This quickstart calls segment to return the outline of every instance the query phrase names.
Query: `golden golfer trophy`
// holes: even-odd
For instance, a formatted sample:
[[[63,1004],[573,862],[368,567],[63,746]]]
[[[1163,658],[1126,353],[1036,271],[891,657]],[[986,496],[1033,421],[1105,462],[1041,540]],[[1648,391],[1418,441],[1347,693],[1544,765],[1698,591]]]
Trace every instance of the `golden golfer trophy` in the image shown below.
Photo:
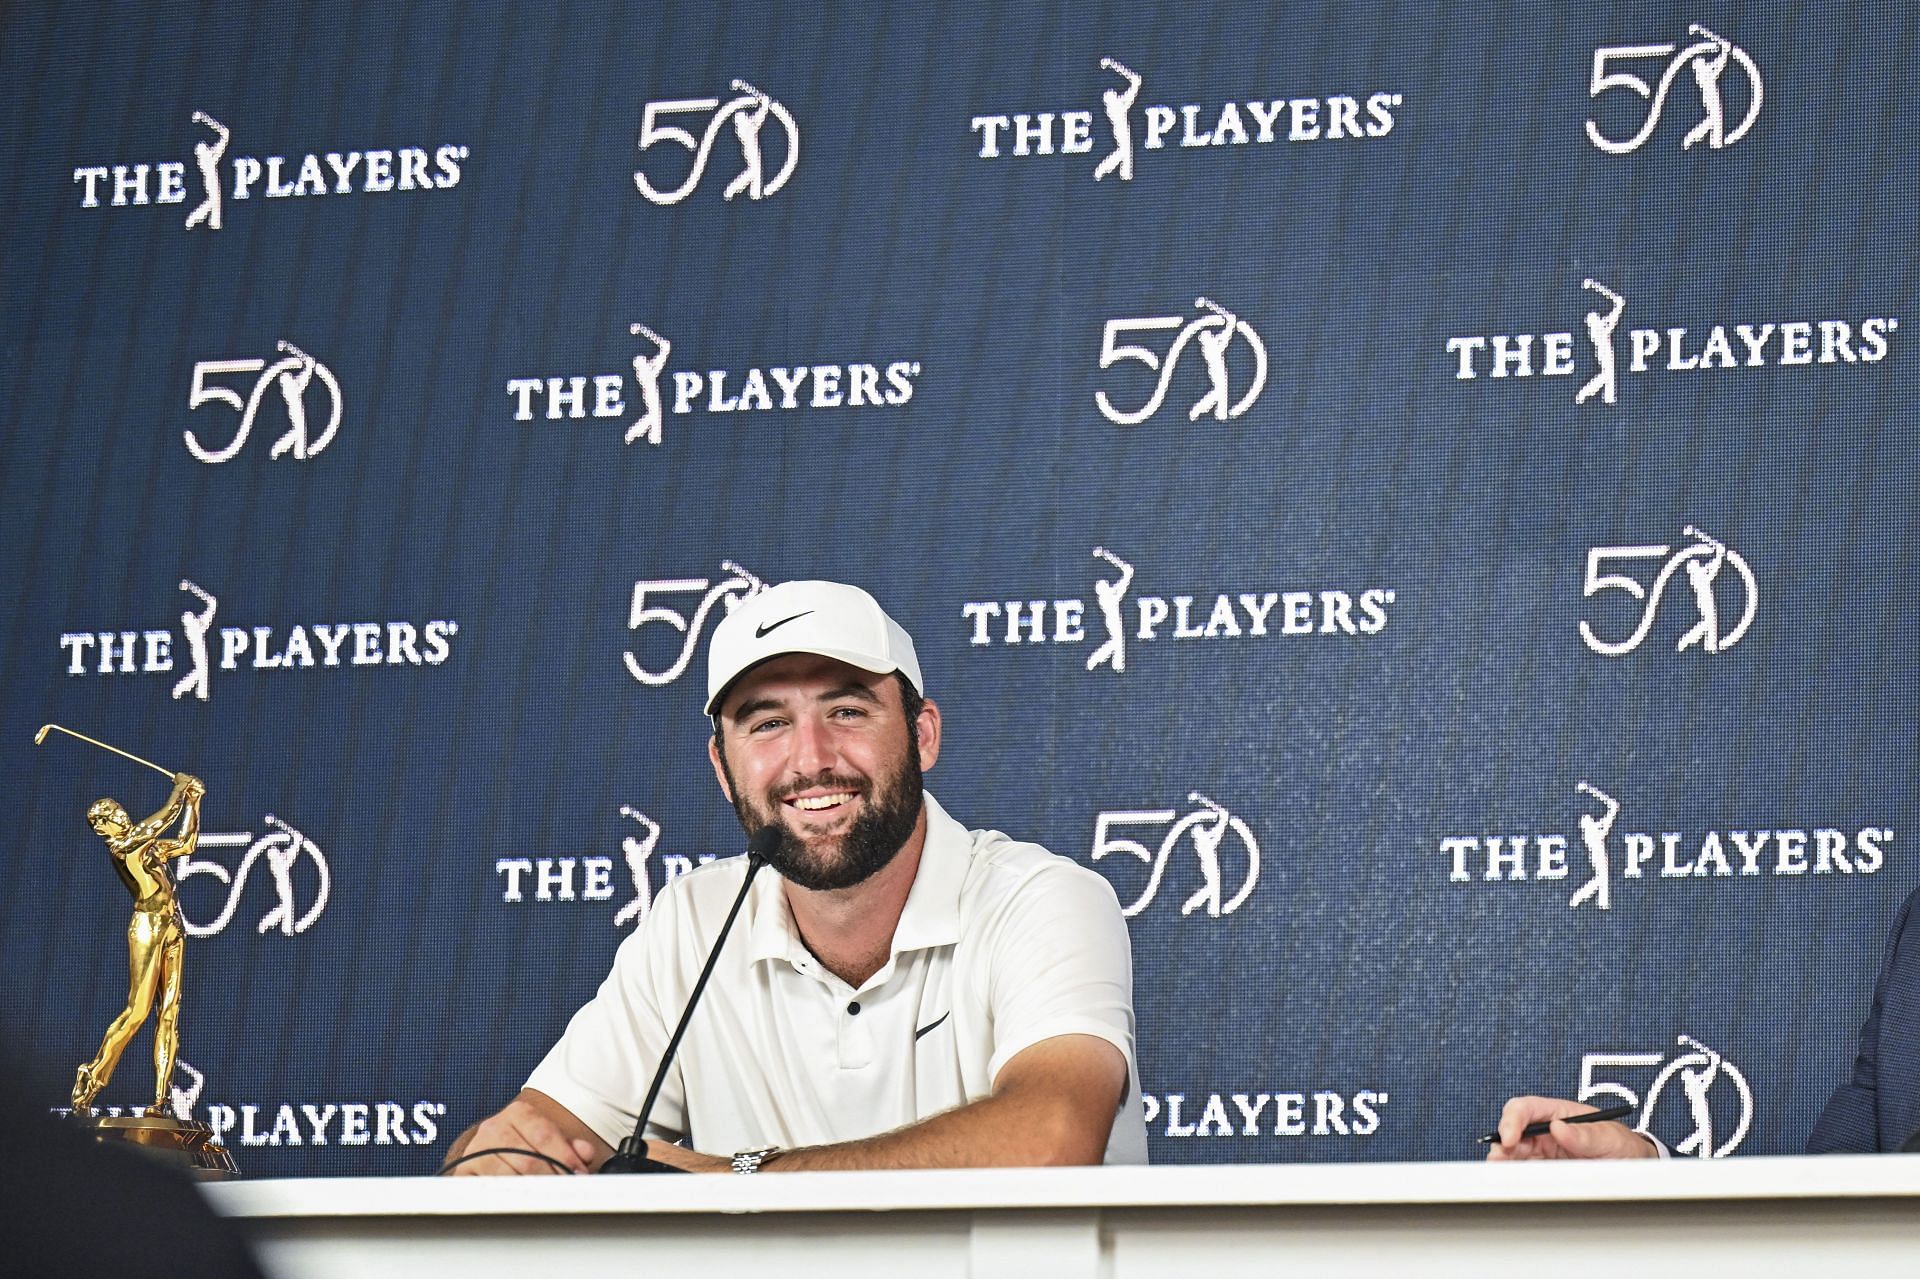
[[[87,823],[105,842],[116,873],[135,901],[127,933],[130,981],[126,1005],[107,1028],[95,1057],[79,1067],[71,1096],[73,1121],[92,1133],[98,1141],[128,1143],[199,1179],[225,1179],[239,1175],[231,1156],[206,1126],[171,1112],[171,1082],[177,1055],[184,932],[175,886],[166,863],[196,851],[205,786],[196,776],[172,772],[144,759],[58,725],[48,723],[35,734],[36,746],[54,730],[157,770],[173,782],[172,794],[159,810],[136,824],[120,804],[105,797],[87,810]],[[154,1101],[144,1114],[95,1115],[92,1104],[110,1080],[127,1046],[156,1008],[153,1050],[155,1076]]]

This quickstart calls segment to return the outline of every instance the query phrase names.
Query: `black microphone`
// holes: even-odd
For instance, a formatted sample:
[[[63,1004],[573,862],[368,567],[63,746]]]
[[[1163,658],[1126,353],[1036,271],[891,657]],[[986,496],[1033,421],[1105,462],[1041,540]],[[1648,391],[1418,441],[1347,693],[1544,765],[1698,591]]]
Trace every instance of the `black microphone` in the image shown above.
[[[715,966],[721,950],[756,875],[772,858],[782,844],[783,832],[779,826],[767,825],[754,832],[748,843],[748,867],[744,880],[691,992],[682,1015],[665,1049],[661,1061],[640,1109],[634,1129],[598,1171],[604,1174],[679,1172],[683,1170],[647,1157],[644,1133],[648,1119],[693,1013]]]

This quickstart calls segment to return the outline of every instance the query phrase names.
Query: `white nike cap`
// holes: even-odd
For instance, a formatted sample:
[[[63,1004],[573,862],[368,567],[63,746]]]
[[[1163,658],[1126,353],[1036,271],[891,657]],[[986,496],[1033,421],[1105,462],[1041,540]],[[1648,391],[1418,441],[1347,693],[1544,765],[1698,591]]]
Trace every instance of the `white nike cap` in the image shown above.
[[[794,653],[819,654],[880,675],[899,671],[924,695],[923,681],[912,639],[867,592],[855,586],[825,581],[792,581],[768,588],[740,602],[717,625],[709,645],[706,714],[713,716],[730,685],[749,669],[773,657]]]

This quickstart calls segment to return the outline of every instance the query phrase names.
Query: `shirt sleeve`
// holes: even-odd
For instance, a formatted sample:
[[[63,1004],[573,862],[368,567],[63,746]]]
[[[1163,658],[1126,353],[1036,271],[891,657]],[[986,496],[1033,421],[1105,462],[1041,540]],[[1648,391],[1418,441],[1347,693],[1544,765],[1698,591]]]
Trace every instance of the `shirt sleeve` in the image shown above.
[[[1130,942],[1125,920],[1113,890],[1103,877],[1064,859],[1050,857],[1048,862],[1028,876],[1012,893],[998,923],[993,943],[988,995],[993,1021],[993,1049],[988,1072],[992,1079],[1019,1051],[1060,1035],[1083,1034],[1106,1040],[1123,1053],[1129,1074],[1129,1093],[1137,1086]]]
[[[611,970],[593,998],[576,1012],[564,1033],[526,1081],[526,1086],[553,1098],[614,1147],[630,1135],[668,1037],[666,1018],[661,1012],[657,978],[671,970],[677,896],[670,886],[655,897],[651,910],[617,952]],[[677,1062],[665,1079],[645,1135],[649,1139],[679,1141],[685,1126],[684,1087]]]

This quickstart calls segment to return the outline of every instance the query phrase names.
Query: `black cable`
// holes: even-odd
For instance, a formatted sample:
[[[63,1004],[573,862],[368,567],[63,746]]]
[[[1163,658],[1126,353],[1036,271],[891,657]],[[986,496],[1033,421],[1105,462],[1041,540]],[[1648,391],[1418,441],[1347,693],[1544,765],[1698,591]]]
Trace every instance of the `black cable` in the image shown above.
[[[453,1169],[465,1163],[485,1157],[510,1154],[542,1160],[561,1172],[573,1176],[575,1170],[560,1160],[540,1152],[522,1148],[501,1147],[485,1149],[465,1154],[447,1162],[440,1167],[435,1175],[445,1175]]]

